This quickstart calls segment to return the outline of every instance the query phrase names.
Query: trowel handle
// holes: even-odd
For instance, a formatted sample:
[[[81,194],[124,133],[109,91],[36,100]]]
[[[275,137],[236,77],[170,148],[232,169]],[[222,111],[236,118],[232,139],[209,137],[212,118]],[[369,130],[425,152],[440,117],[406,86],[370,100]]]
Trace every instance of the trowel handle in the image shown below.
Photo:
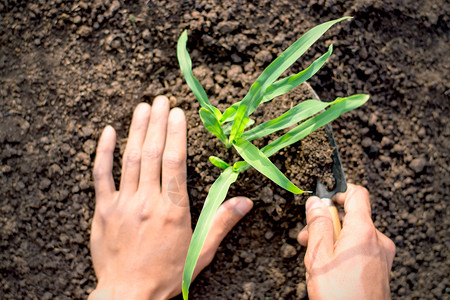
[[[327,198],[322,198],[322,201],[327,205],[331,215],[333,224],[333,237],[334,243],[336,242],[339,237],[341,230],[341,225],[337,209],[332,200]]]

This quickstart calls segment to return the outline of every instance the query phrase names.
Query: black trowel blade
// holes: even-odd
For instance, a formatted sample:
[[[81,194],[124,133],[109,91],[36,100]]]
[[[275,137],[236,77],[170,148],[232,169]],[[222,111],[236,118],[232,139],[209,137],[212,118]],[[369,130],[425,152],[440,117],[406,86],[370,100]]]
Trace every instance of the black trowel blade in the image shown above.
[[[329,123],[323,127],[326,133],[328,141],[333,152],[332,155],[333,164],[332,165],[332,172],[335,179],[335,185],[333,190],[329,191],[324,184],[318,181],[316,187],[314,195],[322,198],[326,198],[331,199],[336,193],[343,192],[347,191],[347,185],[345,175],[339,153],[334,136],[330,123]]]

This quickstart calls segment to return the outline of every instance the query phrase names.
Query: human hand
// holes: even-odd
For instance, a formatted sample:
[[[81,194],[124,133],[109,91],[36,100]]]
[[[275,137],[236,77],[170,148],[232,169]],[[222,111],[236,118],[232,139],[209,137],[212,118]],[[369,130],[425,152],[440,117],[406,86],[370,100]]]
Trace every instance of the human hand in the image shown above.
[[[307,247],[305,258],[306,276],[308,295],[310,299],[390,299],[389,274],[395,253],[395,245],[391,240],[375,228],[371,218],[371,211],[368,192],[364,187],[349,184],[347,192],[337,194],[335,199],[338,204],[344,205],[345,213],[342,230],[338,239],[333,246],[333,226],[331,216],[327,207],[318,197],[310,197],[306,204],[307,225],[300,233],[298,237],[300,244]]]
[[[159,96],[154,101],[153,106],[143,103],[139,104],[134,112],[123,160],[122,173],[119,191],[116,190],[112,174],[113,162],[113,154],[116,138],[114,129],[110,126],[105,127],[99,142],[94,167],[94,175],[96,198],[96,205],[91,232],[91,253],[98,284],[88,299],[166,299],[180,294],[183,268],[192,233],[190,211],[186,183],[186,126],[185,115],[181,109],[175,108],[169,112],[168,98]],[[194,272],[194,277],[211,261],[220,242],[231,229],[251,208],[253,204],[248,198],[238,197],[224,202],[217,212]]]

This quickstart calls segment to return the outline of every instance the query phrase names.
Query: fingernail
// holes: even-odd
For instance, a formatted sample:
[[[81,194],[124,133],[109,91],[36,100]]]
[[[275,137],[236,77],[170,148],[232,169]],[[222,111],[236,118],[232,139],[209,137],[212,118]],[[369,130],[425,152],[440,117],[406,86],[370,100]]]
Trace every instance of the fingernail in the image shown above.
[[[167,97],[160,95],[155,98],[153,102],[154,102],[153,105],[156,106],[165,106],[168,101]]]
[[[114,130],[114,128],[110,125],[106,125],[104,129],[104,132],[107,133],[113,132],[111,131]]]
[[[253,205],[253,203],[250,199],[246,198],[240,198],[238,203],[236,204],[235,208],[236,212],[243,216],[247,214],[251,209]]]
[[[306,214],[308,214],[311,210],[319,207],[323,207],[325,206],[324,204],[319,197],[317,197],[313,196],[308,199],[306,203]]]
[[[179,108],[173,108],[170,112],[169,119],[171,119],[173,121],[181,121],[185,122],[184,120],[185,118],[183,110]]]
[[[137,109],[138,109],[144,113],[148,113],[146,112],[150,111],[150,105],[148,103],[142,102],[141,103],[140,102],[136,108]]]

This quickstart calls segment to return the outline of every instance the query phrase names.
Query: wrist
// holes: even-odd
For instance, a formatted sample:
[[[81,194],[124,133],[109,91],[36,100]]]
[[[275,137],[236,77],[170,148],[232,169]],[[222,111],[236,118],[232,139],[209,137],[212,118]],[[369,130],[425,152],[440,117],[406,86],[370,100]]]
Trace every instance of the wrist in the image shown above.
[[[146,283],[140,284],[135,282],[129,284],[125,284],[121,281],[119,284],[112,282],[106,283],[99,281],[97,287],[89,294],[88,300],[120,300],[124,299],[131,300],[150,300],[148,299],[157,300],[165,300],[175,296],[163,289],[159,286],[153,286],[152,284]]]
[[[96,288],[90,294],[87,300],[116,300],[120,299],[139,300],[143,300],[154,299],[150,290],[141,287],[137,287],[132,285],[127,286],[112,284],[98,284]]]

